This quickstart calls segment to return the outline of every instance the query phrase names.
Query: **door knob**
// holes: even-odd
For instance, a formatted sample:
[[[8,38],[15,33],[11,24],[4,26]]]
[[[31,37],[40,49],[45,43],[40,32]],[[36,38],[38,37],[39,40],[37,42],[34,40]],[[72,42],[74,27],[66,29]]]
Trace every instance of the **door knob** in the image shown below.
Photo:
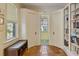
[[[35,36],[37,33],[38,32],[35,32]]]
[[[53,36],[55,33],[56,32],[53,32]]]

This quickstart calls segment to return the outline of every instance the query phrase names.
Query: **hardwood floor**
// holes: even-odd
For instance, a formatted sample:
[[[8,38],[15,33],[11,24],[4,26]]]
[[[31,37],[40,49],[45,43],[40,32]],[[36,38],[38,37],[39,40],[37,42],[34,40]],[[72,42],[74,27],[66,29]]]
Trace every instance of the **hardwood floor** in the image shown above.
[[[65,52],[60,48],[54,46],[48,45],[49,46],[43,45],[44,46],[38,45],[40,46],[35,46],[25,50],[24,54],[22,55],[25,56],[67,56]]]

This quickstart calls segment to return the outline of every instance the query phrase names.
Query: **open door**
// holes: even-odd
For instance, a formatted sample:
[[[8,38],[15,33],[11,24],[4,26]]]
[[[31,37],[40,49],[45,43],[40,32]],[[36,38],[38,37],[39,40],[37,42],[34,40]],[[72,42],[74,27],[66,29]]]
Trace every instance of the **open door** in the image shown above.
[[[40,19],[40,37],[41,45],[48,45],[49,43],[49,30],[48,21],[49,23],[48,16],[46,15],[42,15]]]

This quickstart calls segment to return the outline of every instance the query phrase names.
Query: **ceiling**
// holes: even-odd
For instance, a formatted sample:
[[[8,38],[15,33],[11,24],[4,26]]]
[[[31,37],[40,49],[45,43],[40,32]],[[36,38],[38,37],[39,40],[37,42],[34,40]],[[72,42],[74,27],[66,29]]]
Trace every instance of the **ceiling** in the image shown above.
[[[28,9],[33,9],[39,11],[54,11],[62,8],[67,4],[65,3],[25,3],[21,4],[22,6],[23,7],[30,8]]]

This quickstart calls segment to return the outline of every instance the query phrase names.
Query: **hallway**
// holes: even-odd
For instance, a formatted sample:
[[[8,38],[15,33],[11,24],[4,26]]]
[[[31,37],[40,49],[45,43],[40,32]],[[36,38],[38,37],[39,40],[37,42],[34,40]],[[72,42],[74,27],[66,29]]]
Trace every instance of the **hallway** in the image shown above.
[[[55,46],[47,45],[49,46],[43,45],[44,46],[39,45],[38,46],[34,46],[28,49],[26,49],[23,55],[24,56],[67,56],[67,55],[62,49]]]
[[[63,48],[64,49],[64,40],[63,40],[63,32],[62,31],[63,31],[63,25],[62,24],[63,24],[62,20],[63,20],[63,11],[62,8],[64,8],[65,7],[66,3],[17,3],[17,4],[12,3],[10,4],[10,3],[7,3],[7,4],[4,3],[4,4],[0,4],[0,9],[1,9],[1,12],[0,13],[1,15],[0,16],[1,17],[1,20],[0,21],[1,21],[1,25],[0,25],[0,35],[1,37],[0,37],[0,50],[1,52],[0,52],[0,55],[20,55],[20,53],[22,53],[24,50],[25,47],[27,47],[30,50],[31,48],[33,49],[35,49],[34,51],[36,52],[35,55],[57,55],[57,53],[60,53],[60,55],[65,55],[64,53],[62,54],[59,52],[60,49],[59,48]],[[15,50],[17,50],[15,51],[14,54],[11,52],[11,54],[9,53],[10,51],[8,51],[9,49],[12,49],[13,50],[13,47],[12,46],[13,46],[17,48]],[[22,41],[27,41],[27,45],[24,45],[24,42],[22,42]],[[30,54],[29,53],[27,53],[27,49],[26,52],[24,53],[24,55]],[[51,46],[40,46],[40,45],[51,45]],[[37,46],[36,49],[31,47]],[[21,41],[22,44],[16,42]],[[54,51],[56,49],[58,50],[58,52],[57,51]],[[56,47],[59,47],[59,48],[56,48]],[[17,51],[18,53],[15,52]],[[59,26],[60,28],[58,28]],[[57,29],[59,29],[58,31]],[[53,46],[56,46],[56,47]],[[54,50],[51,49],[54,49]],[[56,53],[56,54],[53,54]],[[12,47],[10,48],[10,47]],[[5,51],[5,50],[7,50]],[[55,12],[55,13],[54,13]],[[4,16],[5,15],[5,16]],[[59,20],[58,20],[59,19]],[[58,41],[59,41],[59,42]],[[19,50],[19,51],[18,50]],[[7,51],[7,52],[6,51]],[[30,51],[31,52],[31,51]],[[19,53],[19,54],[18,53]]]
[[[69,56],[74,55],[74,56],[78,56],[79,54],[79,3],[15,3],[17,4],[13,3],[0,3],[0,55],[2,56],[6,56],[4,55],[9,56],[9,55],[13,56],[14,55],[19,56],[23,56],[21,55],[24,51],[24,56],[67,56],[65,55]],[[12,53],[13,52],[15,53]]]

